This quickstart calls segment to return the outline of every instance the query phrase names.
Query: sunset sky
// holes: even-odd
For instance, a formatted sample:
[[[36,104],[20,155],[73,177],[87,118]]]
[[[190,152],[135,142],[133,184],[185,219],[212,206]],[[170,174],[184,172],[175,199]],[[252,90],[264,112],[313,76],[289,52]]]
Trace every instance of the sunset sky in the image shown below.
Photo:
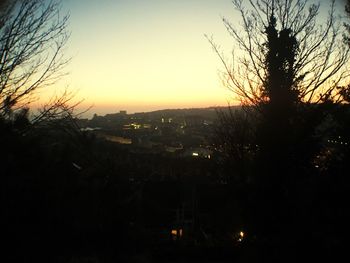
[[[232,40],[226,31],[221,19],[222,15],[235,23],[239,18],[230,0],[98,0],[63,0],[63,11],[69,11],[70,15],[69,29],[71,36],[66,48],[66,55],[72,57],[72,61],[67,68],[68,74],[55,87],[65,87],[78,92],[77,96],[84,99],[83,107],[93,105],[91,112],[102,114],[124,110],[131,112],[148,111],[156,109],[200,107],[225,105],[229,102],[233,103],[231,94],[223,86],[218,75],[221,65],[217,57],[203,34],[212,35],[226,53],[230,54]]]

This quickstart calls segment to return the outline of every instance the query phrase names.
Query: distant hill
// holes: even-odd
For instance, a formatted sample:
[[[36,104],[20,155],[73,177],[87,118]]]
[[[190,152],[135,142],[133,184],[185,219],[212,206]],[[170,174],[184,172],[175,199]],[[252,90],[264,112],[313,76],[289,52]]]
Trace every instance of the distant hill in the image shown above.
[[[129,115],[133,115],[138,118],[146,118],[155,119],[165,117],[165,118],[172,117],[196,116],[199,116],[205,118],[213,119],[217,118],[217,111],[228,111],[229,107],[209,107],[207,108],[196,108],[174,109],[167,109],[148,112],[142,112],[131,114]],[[239,109],[242,107],[238,106],[233,106],[231,108],[235,109]]]

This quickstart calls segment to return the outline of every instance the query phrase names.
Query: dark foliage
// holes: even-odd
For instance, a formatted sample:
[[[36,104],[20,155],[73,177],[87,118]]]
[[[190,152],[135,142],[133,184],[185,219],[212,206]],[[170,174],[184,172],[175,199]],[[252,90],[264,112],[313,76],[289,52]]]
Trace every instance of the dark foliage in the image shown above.
[[[231,181],[238,185],[242,194],[236,196],[247,232],[256,237],[252,248],[261,260],[295,261],[303,255],[315,259],[333,257],[345,252],[346,235],[341,232],[346,228],[347,207],[344,201],[348,198],[345,189],[350,186],[347,176],[349,152],[348,136],[344,132],[348,128],[349,109],[346,98],[347,88],[327,87],[326,92],[317,85],[310,90],[305,78],[310,73],[300,71],[306,61],[300,60],[306,50],[312,54],[313,44],[304,43],[305,39],[297,36],[307,27],[295,32],[298,27],[289,23],[286,17],[295,15],[294,11],[279,1],[266,2],[266,7],[258,2],[251,2],[254,8],[252,13],[246,12],[239,1],[235,1],[236,7],[240,11],[244,21],[244,32],[248,38],[243,38],[235,28],[224,19],[227,29],[243,48],[251,62],[242,61],[242,67],[247,71],[237,71],[246,73],[249,84],[241,79],[223,62],[227,72],[229,88],[238,94],[246,109],[241,114],[221,115],[221,127],[217,135],[224,139],[223,145],[227,145],[226,151],[231,170]],[[263,37],[259,38],[252,34],[253,26],[264,25]],[[311,6],[308,12],[310,20],[315,18],[317,6]],[[305,1],[295,1],[295,6],[303,8]],[[319,99],[310,99],[307,94],[314,96],[318,93]],[[323,44],[319,42],[316,50],[320,51]],[[291,20],[297,22],[300,26],[304,20]],[[311,65],[318,59],[310,59]],[[297,16],[301,15],[302,10],[298,10]],[[259,23],[267,17],[266,23]],[[213,45],[215,51],[218,52],[217,46]],[[338,61],[329,61],[331,65]],[[318,248],[323,251],[317,253]]]

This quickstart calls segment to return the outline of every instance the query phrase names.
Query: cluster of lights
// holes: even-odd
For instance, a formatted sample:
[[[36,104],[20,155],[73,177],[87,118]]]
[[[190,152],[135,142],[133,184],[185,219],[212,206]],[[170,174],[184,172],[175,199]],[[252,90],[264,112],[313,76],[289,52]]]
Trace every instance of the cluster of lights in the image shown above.
[[[244,232],[240,231],[239,235],[238,242],[242,242],[245,235],[244,236]]]
[[[329,140],[326,142],[331,143],[345,145],[349,145],[347,144],[349,143],[340,141],[334,140]]]
[[[193,152],[192,155],[194,157],[199,157],[199,153],[197,152]],[[202,157],[209,159],[211,159],[211,155],[209,154],[205,155]]]
[[[334,139],[335,140],[327,140],[328,143],[339,144],[344,145],[348,145],[348,143],[346,142],[341,141],[341,136],[338,136],[338,140]]]
[[[233,239],[235,243],[236,245],[237,243],[235,242],[243,242],[244,239],[246,235],[247,234],[242,231],[239,232],[237,234],[237,232],[233,234]]]

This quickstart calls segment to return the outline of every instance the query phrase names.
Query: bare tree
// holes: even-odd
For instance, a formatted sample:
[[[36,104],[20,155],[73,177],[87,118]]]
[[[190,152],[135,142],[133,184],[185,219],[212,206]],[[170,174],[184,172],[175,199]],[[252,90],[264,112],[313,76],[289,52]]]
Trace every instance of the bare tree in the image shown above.
[[[347,22],[345,22],[344,25],[346,29],[346,34],[344,34],[344,38],[346,42],[350,45],[350,24]],[[345,6],[345,12],[348,19],[350,18],[350,0],[347,0]]]
[[[260,163],[268,163],[274,159],[275,166],[265,168],[268,170],[273,168],[276,174],[284,167],[300,162],[300,167],[308,167],[314,157],[318,155],[318,146],[322,142],[315,143],[316,137],[320,140],[324,137],[324,127],[331,129],[328,119],[329,109],[326,105],[330,101],[338,103],[346,100],[344,93],[350,72],[346,68],[350,53],[349,45],[346,45],[342,36],[342,27],[341,20],[337,18],[334,1],[330,1],[330,7],[327,18],[318,19],[320,4],[312,4],[308,6],[306,0],[248,0],[244,5],[242,0],[234,0],[233,4],[240,14],[242,22],[240,29],[223,17],[223,22],[236,44],[231,63],[225,56],[211,38],[208,38],[214,50],[222,62],[224,68],[222,75],[224,83],[237,97],[246,110],[252,133],[249,140],[243,146],[230,143],[240,136],[239,129],[231,129],[232,123],[237,127],[247,125],[235,115],[221,115],[220,120],[221,129],[218,135],[224,138],[230,138],[224,145],[231,148],[228,153],[245,152],[241,149],[249,149],[250,156],[257,156]],[[258,145],[255,154],[251,145]],[[230,158],[237,158],[231,154]],[[323,102],[327,102],[323,108]]]
[[[319,22],[318,17],[320,9],[320,3],[308,5],[306,0],[249,0],[246,6],[242,0],[233,0],[233,5],[240,15],[242,28],[238,28],[227,19],[223,17],[223,22],[227,30],[234,40],[236,45],[234,50],[232,62],[227,59],[213,39],[209,38],[210,43],[223,64],[224,68],[222,75],[225,85],[236,94],[239,100],[244,104],[259,106],[263,103],[271,100],[271,93],[269,89],[271,85],[268,61],[271,50],[271,45],[276,45],[272,41],[278,40],[281,45],[286,44],[286,37],[295,42],[289,47],[284,47],[284,51],[293,51],[291,60],[280,61],[290,76],[290,80],[287,88],[295,91],[297,102],[317,103],[329,99],[336,101],[342,100],[337,88],[350,75],[345,67],[349,57],[349,48],[343,41],[341,31],[341,24],[336,16],[334,0],[331,1],[327,19]],[[285,55],[280,50],[272,56],[276,57]],[[275,40],[270,38],[274,28]]]
[[[209,38],[210,43],[222,62],[224,69],[222,75],[224,83],[240,99],[244,110],[242,114],[219,114],[221,125],[218,135],[223,141],[223,148],[232,167],[230,174],[242,182],[239,186],[244,194],[237,197],[247,227],[262,243],[269,242],[273,250],[291,255],[296,251],[288,249],[311,244],[323,243],[331,247],[328,240],[333,239],[341,244],[345,239],[340,235],[330,237],[330,232],[335,233],[342,216],[333,216],[330,207],[336,207],[340,215],[347,210],[336,200],[328,207],[326,202],[315,208],[313,200],[328,200],[329,196],[322,194],[322,187],[333,184],[337,181],[346,182],[347,174],[331,166],[325,165],[326,160],[341,160],[333,162],[345,166],[348,156],[347,146],[336,152],[333,145],[327,143],[332,136],[345,141],[343,134],[348,134],[346,121],[335,121],[335,116],[347,121],[347,106],[340,103],[346,100],[342,93],[350,73],[346,68],[349,57],[349,46],[343,39],[341,20],[337,19],[334,1],[331,1],[327,20],[318,21],[320,4],[308,4],[306,0],[247,0],[244,5],[242,0],[233,0],[233,4],[240,14],[242,22],[241,30],[224,18],[223,22],[236,44],[231,62],[227,59],[213,40]],[[318,208],[320,212],[327,209],[327,231],[320,230],[325,223],[318,215]],[[325,237],[312,240],[304,240],[304,236]],[[321,178],[320,174],[328,176],[326,180]],[[341,180],[333,178],[344,174]],[[301,238],[299,232],[308,233]],[[320,163],[325,166],[324,170],[320,169]],[[342,126],[336,133],[337,126]],[[252,177],[247,181],[247,175]],[[272,260],[269,254],[268,260]]]
[[[15,1],[9,1],[1,6],[2,12],[0,12],[0,115],[7,118],[13,112],[19,109],[26,108],[33,99],[33,95],[40,89],[47,87],[53,84],[66,73],[63,70],[69,59],[64,58],[63,50],[70,34],[67,31],[68,15],[61,15],[59,1],[53,0],[49,1],[39,0],[17,0]],[[60,104],[63,100],[61,99],[57,101]]]

